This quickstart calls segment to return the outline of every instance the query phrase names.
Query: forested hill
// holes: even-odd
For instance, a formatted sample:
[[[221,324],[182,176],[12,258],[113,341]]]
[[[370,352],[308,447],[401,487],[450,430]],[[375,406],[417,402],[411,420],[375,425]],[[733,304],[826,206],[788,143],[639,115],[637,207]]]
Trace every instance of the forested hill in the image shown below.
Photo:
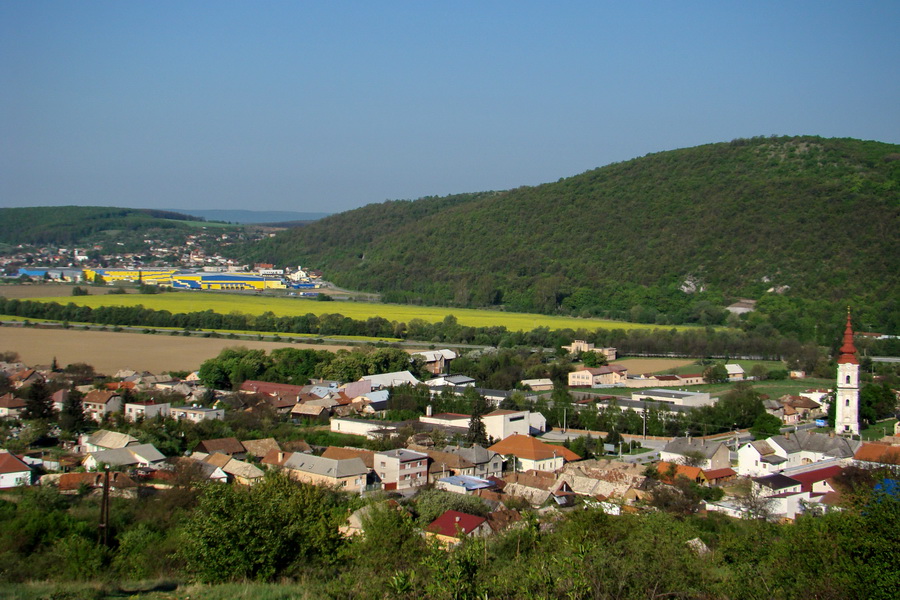
[[[0,242],[11,244],[72,244],[81,243],[91,236],[106,231],[144,231],[150,229],[171,229],[179,226],[179,221],[203,221],[201,218],[174,212],[161,210],[106,207],[60,206],[56,207],[0,208]]]
[[[647,308],[671,312],[685,309],[683,286],[706,290],[705,297],[718,304],[737,296],[759,298],[772,286],[790,286],[789,295],[834,302],[898,298],[900,242],[900,146],[878,142],[810,137],[743,139],[660,153],[592,170],[554,183],[499,192],[376,204],[326,218],[301,229],[289,230],[250,250],[247,257],[284,264],[305,264],[324,270],[328,279],[348,288],[384,292],[387,299],[473,306],[502,305],[515,310],[596,314]]]

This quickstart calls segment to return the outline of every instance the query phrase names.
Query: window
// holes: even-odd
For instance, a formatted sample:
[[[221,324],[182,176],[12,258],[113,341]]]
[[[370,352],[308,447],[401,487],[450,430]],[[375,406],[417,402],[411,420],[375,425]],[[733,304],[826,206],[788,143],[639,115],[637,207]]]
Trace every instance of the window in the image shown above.
[[[851,377],[852,376],[848,375],[846,377],[846,383],[849,384],[851,383]]]

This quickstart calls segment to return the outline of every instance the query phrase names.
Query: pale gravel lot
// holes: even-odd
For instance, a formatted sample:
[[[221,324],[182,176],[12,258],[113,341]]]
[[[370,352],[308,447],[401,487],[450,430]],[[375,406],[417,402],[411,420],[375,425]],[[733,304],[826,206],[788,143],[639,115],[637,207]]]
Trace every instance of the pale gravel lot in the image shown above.
[[[629,358],[615,361],[614,364],[623,366],[627,368],[630,375],[635,374],[654,373],[695,363],[694,359],[643,358]],[[703,367],[698,366],[698,372],[702,372]]]
[[[0,327],[0,351],[17,351],[23,362],[29,365],[50,365],[54,356],[61,367],[73,363],[86,363],[92,365],[97,372],[110,375],[121,369],[129,369],[159,373],[167,371],[197,370],[203,361],[216,356],[224,348],[238,346],[269,351],[285,347],[320,349],[333,351],[351,346],[234,340],[218,338],[185,337],[180,335],[127,333],[57,329],[44,329],[13,327]]]

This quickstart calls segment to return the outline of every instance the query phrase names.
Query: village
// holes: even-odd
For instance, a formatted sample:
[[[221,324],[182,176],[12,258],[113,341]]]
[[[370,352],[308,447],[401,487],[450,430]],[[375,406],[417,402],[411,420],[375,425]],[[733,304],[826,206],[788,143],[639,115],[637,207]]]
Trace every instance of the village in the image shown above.
[[[0,412],[8,447],[0,455],[0,488],[51,486],[63,494],[93,493],[135,498],[143,494],[163,494],[186,472],[196,480],[235,486],[254,486],[272,472],[283,472],[294,480],[381,502],[412,501],[424,490],[441,490],[445,498],[468,497],[464,502],[446,501],[448,509],[423,526],[423,534],[451,547],[469,536],[488,536],[521,521],[526,510],[547,519],[563,511],[591,508],[611,515],[671,510],[790,522],[801,516],[842,510],[842,487],[836,483],[847,469],[895,469],[900,462],[900,433],[897,426],[876,442],[859,440],[859,368],[849,316],[835,386],[764,401],[766,412],[780,421],[780,432],[757,440],[745,430],[702,436],[664,437],[630,433],[611,440],[609,432],[576,430],[548,425],[545,414],[515,405],[535,407],[534,400],[555,387],[551,379],[525,380],[520,391],[477,389],[474,378],[451,374],[457,353],[449,349],[418,352],[411,356],[431,377],[422,381],[407,370],[368,375],[354,381],[315,379],[305,386],[248,379],[232,392],[204,387],[198,372],[175,375],[122,371],[97,383],[79,369],[39,368],[12,361],[0,363],[8,391],[0,397]],[[644,418],[649,411],[675,414],[693,407],[716,405],[716,395],[681,390],[704,375],[629,375],[624,367],[606,366],[574,368],[567,376],[574,410],[605,404],[632,410]],[[429,402],[424,413],[402,421],[384,420],[393,398],[412,392],[437,400],[455,397],[467,412],[434,412]],[[267,437],[203,437],[222,430],[224,424],[262,412],[251,430],[276,432]],[[163,439],[153,431],[177,431],[195,441],[181,453],[177,444],[157,447],[147,439]],[[349,516],[341,529],[347,536],[362,533],[368,503]],[[578,342],[567,349],[575,355],[590,351],[615,360],[616,350]],[[747,377],[738,364],[724,366],[727,379],[737,385]],[[835,403],[835,427],[822,430],[828,403]],[[288,431],[316,432],[312,443],[293,435],[278,439]],[[627,386],[635,388],[628,397],[610,394]],[[573,448],[589,449],[591,458],[579,455]],[[351,444],[328,443],[347,439],[358,440]]]

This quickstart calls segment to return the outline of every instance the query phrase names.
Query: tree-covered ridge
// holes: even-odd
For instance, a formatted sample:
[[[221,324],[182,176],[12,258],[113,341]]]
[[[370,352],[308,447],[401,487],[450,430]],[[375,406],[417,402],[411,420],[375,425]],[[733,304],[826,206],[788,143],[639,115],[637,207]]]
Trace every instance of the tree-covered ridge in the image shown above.
[[[698,297],[680,291],[685,281],[692,280],[710,302],[720,303],[737,296],[759,298],[772,286],[790,286],[790,294],[799,298],[878,305],[880,324],[888,325],[886,298],[898,297],[900,244],[900,146],[868,141],[806,137],[744,139],[661,153],[596,169],[558,182],[471,197],[462,202],[432,200],[367,206],[282,234],[253,251],[253,257],[283,263],[315,264],[340,286],[383,292],[386,299],[467,306],[502,305],[518,311],[567,312],[592,315],[646,308],[671,315],[693,309]]]
[[[169,211],[149,209],[134,209],[107,207],[62,206],[54,207],[0,208],[0,242],[12,244],[73,244],[82,243],[92,236],[103,232],[124,230],[134,232],[152,229],[173,229],[182,225],[177,221],[203,221],[199,218]]]

